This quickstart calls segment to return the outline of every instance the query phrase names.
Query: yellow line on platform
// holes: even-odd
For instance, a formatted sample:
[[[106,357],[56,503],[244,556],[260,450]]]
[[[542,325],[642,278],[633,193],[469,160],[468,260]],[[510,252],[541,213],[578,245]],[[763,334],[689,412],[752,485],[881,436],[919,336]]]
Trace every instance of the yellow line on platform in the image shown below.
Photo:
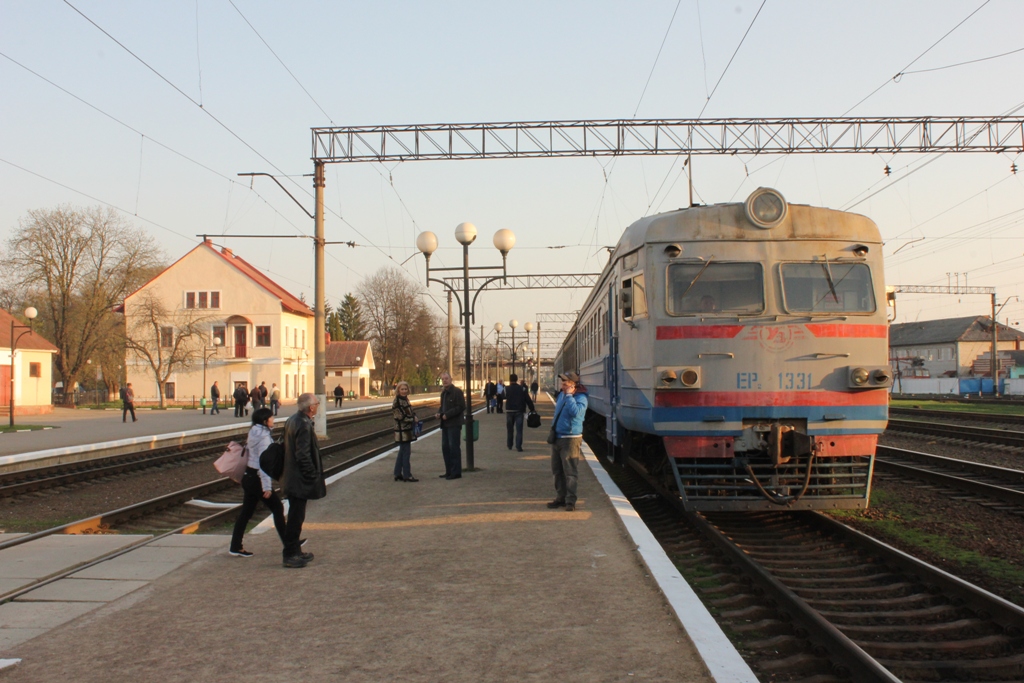
[[[456,515],[419,519],[414,519],[374,522],[328,523],[306,523],[304,529],[323,531],[347,531],[434,526],[458,524],[472,524],[549,521],[584,521],[593,516],[591,512],[576,512],[568,513],[562,510],[547,512],[487,513],[482,514]]]

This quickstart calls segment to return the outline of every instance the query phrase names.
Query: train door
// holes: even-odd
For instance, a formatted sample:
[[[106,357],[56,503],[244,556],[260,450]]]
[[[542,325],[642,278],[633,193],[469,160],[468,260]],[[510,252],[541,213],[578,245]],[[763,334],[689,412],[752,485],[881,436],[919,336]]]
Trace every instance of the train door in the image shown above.
[[[608,351],[606,358],[605,378],[609,393],[609,414],[606,423],[606,439],[612,446],[612,459],[616,460],[615,456],[621,443],[621,439],[618,420],[619,400],[619,362],[618,345],[619,297],[617,293],[617,278],[611,278],[608,285],[608,304],[606,312],[608,318],[606,323]]]

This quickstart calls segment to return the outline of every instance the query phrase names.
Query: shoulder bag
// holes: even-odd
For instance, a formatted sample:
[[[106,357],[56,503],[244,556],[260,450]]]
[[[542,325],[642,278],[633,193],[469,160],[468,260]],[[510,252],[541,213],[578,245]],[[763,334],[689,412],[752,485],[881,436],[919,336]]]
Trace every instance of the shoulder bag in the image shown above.
[[[242,446],[236,442],[233,441],[228,444],[226,451],[214,462],[214,467],[219,473],[228,477],[237,483],[240,483],[246,469],[248,457],[248,453],[247,448]]]

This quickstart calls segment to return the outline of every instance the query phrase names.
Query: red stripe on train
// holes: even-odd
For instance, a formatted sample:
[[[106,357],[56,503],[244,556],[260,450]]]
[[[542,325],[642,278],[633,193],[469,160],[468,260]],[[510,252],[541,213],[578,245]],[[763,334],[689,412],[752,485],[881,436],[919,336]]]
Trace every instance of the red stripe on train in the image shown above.
[[[659,340],[688,339],[723,339],[736,337],[744,327],[743,325],[719,325],[709,326],[702,325],[698,326],[657,326],[656,337]]]
[[[753,391],[745,392],[683,391],[655,391],[655,407],[683,407],[718,406],[741,407],[782,406],[872,406],[888,405],[888,392],[884,390],[869,390],[858,392],[815,391],[791,392],[761,392]]]
[[[860,325],[838,324],[805,324],[806,328],[816,337],[821,338],[888,338],[888,327],[884,325]]]

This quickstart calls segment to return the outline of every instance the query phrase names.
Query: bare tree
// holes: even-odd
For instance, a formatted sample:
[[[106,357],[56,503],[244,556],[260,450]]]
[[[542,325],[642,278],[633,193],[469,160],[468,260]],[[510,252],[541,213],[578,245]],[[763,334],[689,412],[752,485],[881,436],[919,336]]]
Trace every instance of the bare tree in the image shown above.
[[[411,347],[417,343],[415,322],[421,306],[418,287],[398,269],[385,267],[363,280],[358,289],[363,319],[366,325],[377,365],[385,387],[390,387],[398,377],[404,377],[410,363]]]
[[[160,408],[165,407],[165,383],[174,372],[188,369],[202,358],[204,342],[208,331],[207,319],[198,315],[197,309],[168,310],[160,300],[148,291],[144,291],[126,312],[125,342],[129,353],[148,364],[157,384]]]
[[[43,336],[51,339],[58,349],[54,364],[65,388],[65,402],[73,402],[72,390],[89,360],[119,324],[112,310],[131,292],[157,271],[162,256],[149,235],[130,226],[112,209],[97,208],[79,209],[69,206],[61,206],[52,210],[31,210],[8,241],[6,257],[15,287],[27,292],[26,301],[33,301],[39,310]]]

